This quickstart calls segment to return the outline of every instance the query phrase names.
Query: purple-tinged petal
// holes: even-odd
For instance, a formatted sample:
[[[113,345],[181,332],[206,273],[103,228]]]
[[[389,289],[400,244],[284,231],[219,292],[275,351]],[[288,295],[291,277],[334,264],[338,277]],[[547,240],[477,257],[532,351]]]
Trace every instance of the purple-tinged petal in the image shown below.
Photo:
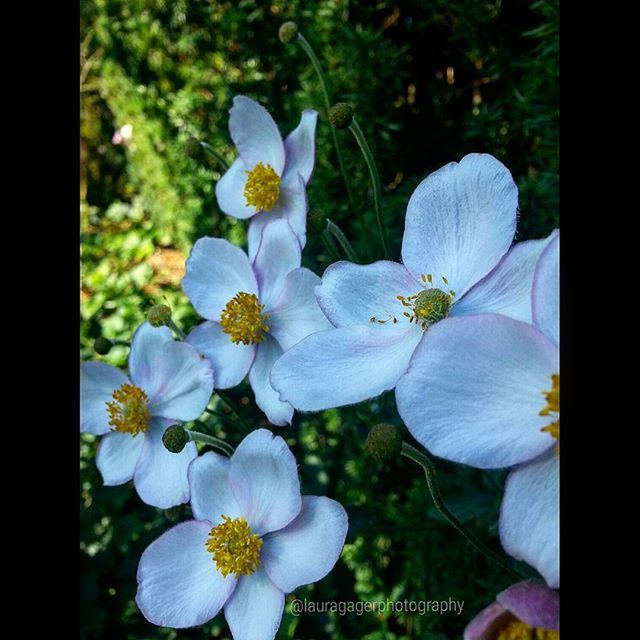
[[[228,600],[236,585],[234,576],[223,577],[217,570],[211,554],[205,547],[211,525],[205,522],[189,521],[175,526],[149,545],[142,555],[138,566],[136,603],[147,620],[156,625],[164,627],[181,628],[197,626],[210,620],[218,613]]]
[[[112,393],[130,380],[121,370],[102,362],[93,361],[80,364],[80,431],[97,435],[102,435],[110,432],[109,417],[106,404],[113,400]]]
[[[96,465],[102,476],[104,485],[113,486],[125,483],[133,478],[134,471],[142,451],[145,438],[144,434],[132,435],[128,433],[111,432],[102,438],[96,453]]]
[[[560,237],[558,232],[541,255],[536,268],[533,285],[532,305],[533,309],[533,322],[545,335],[557,345],[559,344],[559,259],[559,253]]]
[[[497,601],[521,621],[535,628],[559,631],[560,605],[560,595],[558,591],[550,588],[540,581],[528,580],[511,586],[497,596]]]
[[[247,178],[247,168],[241,158],[237,158],[226,172],[216,184],[215,188],[215,192],[219,208],[226,214],[239,219],[246,219],[256,215],[256,208],[252,206],[247,205],[244,190]]]
[[[315,165],[315,136],[317,119],[318,115],[317,111],[308,109],[303,111],[299,124],[287,137],[285,141],[285,161],[284,178],[293,175],[300,174],[307,185],[312,175]]]
[[[469,624],[464,630],[463,640],[496,640],[498,632],[506,625],[508,621],[513,619],[510,613],[501,605],[497,602],[494,602],[479,613]]]
[[[152,379],[155,365],[154,357],[162,348],[165,344],[174,342],[170,330],[167,326],[155,327],[151,326],[148,322],[143,322],[136,330],[133,336],[128,361],[129,374],[134,385],[141,387]]]

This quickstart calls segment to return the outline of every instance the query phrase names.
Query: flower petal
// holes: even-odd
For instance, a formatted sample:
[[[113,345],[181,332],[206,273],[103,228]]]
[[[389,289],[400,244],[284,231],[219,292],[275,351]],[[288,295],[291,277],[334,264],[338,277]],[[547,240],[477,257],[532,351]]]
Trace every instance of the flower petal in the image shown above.
[[[536,568],[551,588],[560,588],[559,567],[559,456],[552,450],[535,460],[517,467],[508,476],[501,508],[499,527],[501,542],[506,552],[515,558],[526,562]]]
[[[496,602],[493,603],[481,611],[469,624],[464,630],[463,640],[485,640],[497,638],[498,632],[502,629],[509,620],[513,620],[512,616],[507,612],[503,606]]]
[[[558,371],[558,353],[556,347],[531,325],[497,315],[487,314],[458,318],[448,318],[430,327],[414,354],[407,373],[396,388],[396,399],[399,413],[413,436],[436,456],[482,468],[506,467],[531,459],[554,445],[556,441],[541,429],[552,421],[549,416],[543,417],[538,414],[546,406],[543,393],[551,388],[551,376]]]
[[[294,408],[306,411],[316,411],[356,403],[379,395],[386,390],[392,389],[407,370],[411,356],[422,335],[422,331],[414,326],[375,325],[342,327],[312,334],[287,351],[272,368],[271,379],[272,386],[280,393],[280,398],[292,404]]]
[[[210,554],[206,548],[206,542],[211,526],[207,522],[189,521],[173,527],[148,546],[142,555],[138,566],[136,603],[147,620],[156,625],[164,627],[183,628],[200,625],[213,618],[228,600],[236,585],[236,580],[232,577],[224,578],[217,570]]]
[[[276,123],[265,108],[250,98],[241,95],[235,97],[230,112],[229,127],[232,138],[247,168],[251,170],[257,164],[261,162],[266,165],[271,165],[278,175],[282,177],[285,161],[285,154],[283,142]]]
[[[82,363],[80,369],[80,431],[97,435],[107,434],[111,431],[106,403],[112,400],[112,392],[128,382],[127,376],[120,370],[106,363],[93,361]]]
[[[162,348],[164,344],[174,342],[171,333],[168,327],[164,326],[160,327],[153,327],[147,322],[143,322],[136,330],[133,336],[128,361],[129,372],[132,382],[136,385],[144,388],[147,383],[153,379],[155,363],[153,356]]]
[[[459,297],[494,268],[510,246],[515,232],[518,201],[517,188],[507,168],[495,158],[487,154],[469,154],[458,163],[450,163],[431,174],[419,184],[410,199],[407,210],[402,248],[403,263],[416,275],[431,274],[438,282],[442,276],[446,277],[451,288]]]
[[[310,334],[331,328],[331,324],[322,311],[316,298],[315,287],[321,284],[321,279],[307,268],[300,268],[289,272],[285,278],[280,297],[269,313],[269,323],[270,331],[285,351]]]
[[[232,342],[229,335],[225,333],[218,322],[208,321],[199,325],[191,331],[186,341],[196,349],[208,359],[215,373],[215,387],[221,389],[231,388],[239,384],[247,375],[255,356],[255,345],[236,344]]]
[[[295,234],[286,220],[275,220],[264,226],[260,245],[253,263],[253,268],[258,282],[260,293],[260,301],[268,312],[280,295],[286,275],[292,270],[301,267],[301,250]]]
[[[186,274],[181,282],[183,290],[198,313],[204,318],[217,321],[226,305],[236,294],[242,291],[258,295],[258,287],[250,264],[246,255],[241,249],[224,239],[206,237],[196,241],[186,262]]]
[[[190,441],[180,453],[171,453],[164,447],[162,436],[167,427],[171,425],[171,421],[159,419],[154,419],[146,433],[141,455],[135,469],[134,476],[134,484],[140,498],[147,504],[164,509],[184,503],[189,501],[189,487],[187,473],[190,462],[197,456],[196,444]]]
[[[295,458],[282,438],[265,429],[257,429],[245,437],[239,445],[231,458],[229,477],[233,491],[253,532],[261,536],[269,532],[279,530],[289,523],[299,514],[302,502]]]
[[[142,433],[134,436],[128,433],[111,432],[102,438],[96,453],[96,465],[102,476],[104,485],[113,486],[125,483],[133,478],[135,467],[141,454],[145,437]]]
[[[241,517],[243,514],[233,493],[229,479],[230,462],[228,458],[213,452],[207,452],[193,460],[189,467],[188,475],[190,490],[190,502],[194,517],[198,520],[205,520],[215,525],[222,521],[222,514],[231,518]]]
[[[244,190],[247,178],[247,167],[239,156],[227,171],[215,185],[215,192],[218,205],[221,210],[226,214],[239,219],[246,219],[256,215],[256,208],[252,206],[247,205],[244,194]]]
[[[534,278],[532,302],[533,310],[533,322],[545,335],[557,345],[559,345],[559,253],[560,237],[558,232],[552,240],[542,254],[538,262]]]
[[[497,601],[520,620],[533,627],[543,629],[559,631],[560,603],[560,596],[559,592],[546,586],[543,582],[535,580],[528,580],[513,585],[502,592],[497,597]]]
[[[269,579],[262,568],[249,576],[241,576],[234,592],[225,605],[224,614],[231,631],[234,640],[273,640],[278,630],[284,608],[284,595]]]
[[[372,316],[384,321],[393,316],[401,322],[406,322],[403,313],[405,309],[397,298],[398,295],[406,297],[420,291],[423,287],[403,265],[389,261],[380,261],[366,265],[358,265],[343,260],[328,266],[322,277],[322,284],[316,291],[319,304],[325,314],[335,326],[369,325]]]
[[[531,302],[533,277],[538,259],[554,234],[545,239],[521,242],[514,245],[494,269],[452,306],[451,315],[471,315],[481,313],[498,313],[528,323],[532,323],[532,306]]]
[[[294,410],[292,405],[279,399],[279,395],[272,386],[270,380],[270,375],[273,365],[283,353],[283,349],[274,338],[269,337],[258,345],[256,351],[256,357],[249,373],[249,381],[255,395],[256,404],[265,414],[272,424],[280,426],[290,425]]]
[[[281,184],[280,197],[274,208],[267,212],[261,212],[252,218],[248,230],[248,253],[250,260],[254,260],[261,242],[262,233],[266,225],[273,221],[283,219],[287,221],[297,238],[301,251],[306,245],[306,226],[308,206],[305,184],[302,176],[296,175]]]
[[[315,137],[318,112],[314,110],[305,109],[302,113],[299,125],[288,135],[285,141],[285,161],[284,178],[291,175],[300,174],[304,180],[306,185],[312,176],[315,165]]]
[[[266,572],[275,585],[286,593],[290,593],[300,586],[318,581],[329,573],[339,558],[344,545],[348,527],[348,517],[343,507],[337,502],[325,497],[303,496],[301,513],[282,530],[269,534],[265,537],[261,557]]]

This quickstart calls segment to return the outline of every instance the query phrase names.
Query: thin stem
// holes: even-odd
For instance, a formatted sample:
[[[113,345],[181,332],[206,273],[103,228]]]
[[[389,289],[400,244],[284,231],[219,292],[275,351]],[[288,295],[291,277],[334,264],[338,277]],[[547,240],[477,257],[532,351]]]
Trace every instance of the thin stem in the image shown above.
[[[529,576],[512,567],[498,554],[489,548],[471,531],[466,527],[449,511],[442,498],[438,487],[435,480],[436,469],[428,456],[407,443],[403,442],[402,445],[401,454],[420,465],[424,471],[428,488],[434,503],[436,507],[443,517],[480,552],[492,560],[506,571],[519,578],[531,578]]]
[[[228,170],[230,165],[224,157],[210,145],[208,143],[201,141],[198,142],[206,152],[215,160],[220,164],[224,171]]]
[[[175,334],[182,340],[186,340],[187,336],[186,335],[176,324],[173,320],[174,319],[169,319],[167,323],[167,326],[174,331]]]
[[[325,105],[325,115],[328,120],[328,114],[331,107],[331,103],[320,63],[312,47],[302,33],[298,32],[298,42],[309,58],[318,77]],[[331,132],[339,166],[341,171],[347,192],[351,207],[355,212],[355,201],[350,183],[347,174],[341,149],[336,132],[333,126],[329,125]]]
[[[242,413],[234,402],[225,392],[219,389],[216,389],[215,392],[221,399],[233,412],[236,416],[243,427],[247,430],[251,428],[247,421],[244,418]]]
[[[129,342],[122,340],[113,340],[111,341],[114,346],[123,346],[129,348],[130,348],[131,344]]]
[[[337,249],[334,243],[334,240],[330,233],[325,228],[322,232],[320,236],[322,240],[326,250],[330,257],[333,262],[339,261],[341,259]]]
[[[381,184],[379,174],[374,159],[373,155],[365,138],[363,133],[354,115],[349,128],[355,138],[360,148],[363,155],[369,171],[372,183],[374,208],[376,213],[376,217],[378,229],[385,259],[389,259],[389,255],[383,221],[381,198]]]
[[[326,230],[332,234],[340,244],[349,260],[354,263],[360,263],[359,259],[353,247],[341,229],[334,223],[331,220],[327,219],[327,226]]]
[[[192,430],[185,430],[191,441],[198,442],[212,446],[220,450],[227,455],[230,456],[234,454],[234,448],[230,445],[222,440],[204,433]]]

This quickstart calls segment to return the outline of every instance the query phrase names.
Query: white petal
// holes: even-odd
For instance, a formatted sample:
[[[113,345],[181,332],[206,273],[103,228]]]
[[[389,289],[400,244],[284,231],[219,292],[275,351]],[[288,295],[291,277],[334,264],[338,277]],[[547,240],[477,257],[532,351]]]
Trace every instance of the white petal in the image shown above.
[[[143,433],[133,436],[127,433],[112,432],[102,438],[96,454],[96,465],[102,476],[104,485],[111,486],[123,484],[133,478],[135,467],[140,457],[145,437]]]
[[[215,192],[219,208],[226,214],[239,219],[246,219],[256,214],[256,207],[247,205],[244,194],[244,190],[247,178],[247,171],[246,166],[241,158],[237,158],[228,170],[216,184],[215,188]]]
[[[113,400],[112,393],[130,380],[121,370],[102,362],[86,362],[81,364],[80,371],[80,431],[97,435],[107,434],[111,431],[106,403]]]
[[[299,268],[288,273],[284,281],[280,297],[273,308],[269,312],[269,321],[270,333],[274,336],[285,351],[310,334],[331,328],[331,324],[322,311],[316,298],[315,288],[322,283],[319,277],[306,268]]]
[[[188,474],[190,490],[190,502],[194,517],[198,520],[205,520],[213,524],[217,524],[222,521],[221,515],[227,516],[231,518],[242,517],[243,514],[233,493],[229,479],[230,462],[228,458],[213,452],[207,452],[193,460],[189,467]]]
[[[235,590],[225,606],[224,614],[231,631],[234,640],[273,640],[278,630],[284,608],[284,594],[269,580],[263,569],[259,569],[250,576],[242,576],[239,580]]]
[[[233,491],[253,532],[261,536],[266,533],[280,529],[288,524],[299,514],[301,507],[300,487],[295,458],[282,438],[274,435],[266,429],[256,429],[243,439],[231,458],[229,477]]]
[[[308,183],[313,173],[315,162],[315,136],[318,113],[315,110],[303,110],[299,125],[287,137],[285,141],[285,165],[284,176],[300,174],[306,183]]]
[[[507,168],[492,156],[485,154],[469,154],[458,163],[450,163],[431,174],[417,186],[408,203],[402,249],[403,262],[415,275],[432,274],[434,280],[440,282],[442,275],[448,279],[449,286],[459,297],[494,268],[510,246],[515,232],[518,201],[517,188]]]
[[[356,403],[379,395],[385,391],[393,388],[407,370],[411,356],[422,335],[422,331],[414,326],[375,325],[343,327],[313,334],[298,343],[284,354],[272,368],[271,379],[272,386],[280,393],[280,398],[292,404],[294,408],[306,411],[316,411]]]
[[[206,550],[206,543],[211,525],[205,522],[190,521],[179,524],[166,532],[146,549],[141,557],[137,574],[138,588],[136,596],[136,603],[147,620],[156,625],[164,627],[183,628],[200,625],[212,619],[224,606],[236,585],[236,580],[231,576],[224,578],[216,569],[211,553]]]
[[[247,168],[252,169],[257,164],[261,162],[272,167],[278,175],[282,176],[285,162],[285,155],[284,146],[277,126],[273,119],[266,109],[256,102],[245,96],[236,96],[233,101],[233,105],[230,111],[229,127],[232,138]]]
[[[270,380],[270,375],[273,365],[283,353],[283,349],[274,338],[269,337],[257,346],[256,357],[249,373],[249,381],[255,395],[256,404],[265,414],[271,423],[280,426],[290,425],[294,410],[292,406],[288,403],[280,400],[279,395],[271,385]]]
[[[253,267],[258,283],[260,294],[260,302],[269,310],[280,296],[286,275],[292,270],[301,267],[301,250],[295,234],[286,220],[274,220],[265,226],[262,233],[261,243],[254,260]]]
[[[538,414],[547,405],[543,393],[552,387],[551,375],[558,372],[558,353],[556,347],[531,325],[497,315],[483,315],[445,319],[429,328],[413,356],[408,371],[395,390],[398,412],[413,436],[432,453],[444,458],[482,468],[506,467],[531,459],[551,447],[556,441],[547,433],[540,430],[553,420]]]
[[[304,496],[302,500],[302,509],[297,518],[283,529],[266,536],[261,554],[261,561],[269,577],[283,592],[290,593],[300,586],[318,581],[326,576],[331,570],[340,556],[348,530],[348,517],[343,507],[337,502],[326,497]]]
[[[153,378],[153,369],[155,365],[153,354],[155,354],[162,348],[164,344],[174,342],[171,333],[168,327],[164,326],[160,327],[152,327],[148,322],[144,322],[137,329],[134,334],[131,345],[128,361],[129,373],[134,384],[141,387]]]
[[[206,237],[196,241],[186,262],[186,274],[182,281],[182,288],[197,312],[206,319],[218,321],[225,306],[236,294],[242,291],[258,295],[258,287],[250,264],[246,255],[241,249],[224,239]]]
[[[146,433],[141,455],[135,469],[134,478],[134,484],[140,498],[147,504],[164,509],[188,502],[189,498],[189,488],[187,472],[190,463],[197,455],[196,444],[190,441],[180,453],[171,453],[163,446],[162,435],[172,421],[155,419]]]
[[[500,515],[500,538],[505,551],[517,559],[522,560],[536,568],[552,588],[560,588],[559,565],[559,456],[553,451],[533,461],[518,467],[511,472],[507,480]]]
[[[452,306],[451,315],[471,315],[481,313],[498,313],[528,323],[532,323],[532,313],[531,304],[533,277],[538,259],[552,237],[540,240],[531,240],[515,244],[493,270]]]
[[[398,295],[406,297],[420,291],[423,287],[403,265],[389,261],[380,261],[366,265],[358,265],[343,260],[328,266],[322,277],[322,284],[316,291],[318,301],[325,314],[335,326],[368,325],[372,316],[383,321],[395,316],[402,323],[407,322],[402,312],[407,311],[397,298]]]
[[[557,345],[559,344],[559,253],[560,237],[558,232],[540,257],[536,269],[533,286],[533,322],[543,333]]]
[[[209,360],[215,373],[215,387],[221,389],[231,388],[239,384],[247,375],[255,356],[255,345],[233,344],[229,335],[225,333],[218,322],[208,321],[199,325],[191,331],[187,338],[187,342],[195,348]]]

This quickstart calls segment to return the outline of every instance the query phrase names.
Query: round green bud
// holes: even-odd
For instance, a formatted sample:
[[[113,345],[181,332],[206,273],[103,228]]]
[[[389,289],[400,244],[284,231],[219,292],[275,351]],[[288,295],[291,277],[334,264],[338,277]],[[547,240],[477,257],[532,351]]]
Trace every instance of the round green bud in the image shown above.
[[[199,158],[201,154],[202,148],[200,144],[196,138],[190,137],[184,144],[184,151],[187,156],[193,158]]]
[[[166,305],[158,304],[160,305],[155,305],[148,310],[146,315],[148,323],[155,327],[159,327],[168,325],[171,319],[171,309]]]
[[[337,129],[344,129],[349,127],[353,118],[353,108],[347,103],[342,102],[334,104],[329,111],[328,116],[331,125]]]
[[[368,454],[380,462],[390,460],[399,456],[401,451],[402,443],[402,438],[399,429],[394,425],[387,423],[379,423],[370,430],[365,442],[365,449]]]
[[[173,453],[180,453],[184,448],[186,444],[189,440],[189,436],[186,430],[180,425],[171,425],[164,433],[162,437],[163,444],[167,450]]]
[[[326,228],[326,216],[321,210],[315,210],[308,215],[307,224],[307,228],[309,232],[314,235],[320,235]]]
[[[298,33],[298,27],[296,23],[291,21],[287,21],[280,26],[278,33],[279,38],[282,43],[287,44],[293,41],[297,37]]]
[[[111,349],[113,345],[111,341],[101,336],[99,336],[94,343],[94,349],[97,354],[102,355],[107,355]]]

